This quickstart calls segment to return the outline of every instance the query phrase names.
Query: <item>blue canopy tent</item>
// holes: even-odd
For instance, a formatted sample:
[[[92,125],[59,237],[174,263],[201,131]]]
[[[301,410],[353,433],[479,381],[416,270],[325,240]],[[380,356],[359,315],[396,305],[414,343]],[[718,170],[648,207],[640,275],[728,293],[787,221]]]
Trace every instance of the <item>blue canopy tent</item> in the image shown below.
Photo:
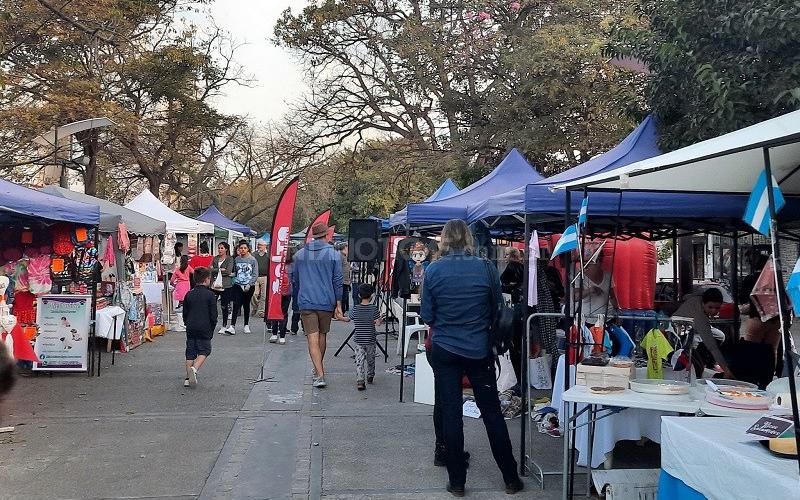
[[[254,231],[249,227],[229,219],[223,215],[213,203],[197,217],[197,219],[231,231],[239,232],[247,236],[251,236],[255,235]]]
[[[544,179],[532,166],[515,147],[491,173],[455,194],[436,201],[408,204],[405,215],[400,212],[394,214],[389,218],[392,226],[420,227],[428,225],[432,226],[441,225],[452,219],[467,219],[467,207],[493,196],[521,187]]]
[[[432,195],[425,199],[423,203],[427,203],[444,199],[456,194],[460,190],[456,183],[451,178],[447,178]],[[389,219],[381,219],[382,223],[382,230],[390,230],[391,227],[404,225],[407,217],[407,207],[389,216]],[[386,221],[385,229],[383,221]]]
[[[98,206],[71,200],[24,187],[0,178],[0,222],[23,221],[31,219],[43,219],[51,221],[62,221],[91,226],[98,226],[100,222],[100,211]]]
[[[662,154],[657,145],[658,136],[655,119],[648,115],[642,123],[614,148],[566,171],[517,189],[481,200],[468,207],[467,221],[471,223],[481,220],[506,216],[517,216],[524,213],[536,214],[540,212],[544,214],[554,212],[563,214],[565,206],[565,195],[561,193],[550,193],[549,188],[554,185],[590,176]]]

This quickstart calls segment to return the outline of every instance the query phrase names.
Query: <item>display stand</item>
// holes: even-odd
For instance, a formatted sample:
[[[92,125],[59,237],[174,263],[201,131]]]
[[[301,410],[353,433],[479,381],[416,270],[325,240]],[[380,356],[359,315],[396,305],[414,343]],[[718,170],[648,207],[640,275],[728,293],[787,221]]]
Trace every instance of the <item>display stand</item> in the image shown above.
[[[260,367],[260,373],[259,378],[251,382],[251,384],[256,384],[262,382],[276,382],[273,377],[265,377],[264,374],[265,367],[267,355],[266,353],[268,340],[267,342],[268,330],[267,321],[265,318],[264,325],[262,344],[262,355]]]
[[[340,352],[345,348],[343,347],[349,347],[353,351],[355,350],[350,346],[349,342],[355,334],[355,330],[354,328],[345,340],[339,347],[335,353],[333,357],[337,357]],[[376,341],[376,345],[379,350],[384,354],[385,362],[388,362],[388,357],[387,350]]]

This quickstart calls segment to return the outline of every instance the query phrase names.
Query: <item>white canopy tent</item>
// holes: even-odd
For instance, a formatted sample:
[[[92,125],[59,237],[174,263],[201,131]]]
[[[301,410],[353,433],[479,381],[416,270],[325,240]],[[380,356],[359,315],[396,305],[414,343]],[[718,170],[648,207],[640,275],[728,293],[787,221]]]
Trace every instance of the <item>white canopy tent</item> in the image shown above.
[[[768,148],[772,173],[779,183],[783,193],[789,195],[800,194],[800,165],[800,111],[795,111],[767,121],[680,149],[610,171],[556,186],[556,188],[577,189],[590,186],[592,190],[600,189],[654,191],[708,192],[749,194],[755,185],[757,178],[765,168],[764,148]]]
[[[126,208],[140,212],[154,218],[165,222],[167,232],[176,233],[214,234],[214,225],[209,223],[193,219],[176,212],[163,203],[148,190],[144,190],[125,206]]]

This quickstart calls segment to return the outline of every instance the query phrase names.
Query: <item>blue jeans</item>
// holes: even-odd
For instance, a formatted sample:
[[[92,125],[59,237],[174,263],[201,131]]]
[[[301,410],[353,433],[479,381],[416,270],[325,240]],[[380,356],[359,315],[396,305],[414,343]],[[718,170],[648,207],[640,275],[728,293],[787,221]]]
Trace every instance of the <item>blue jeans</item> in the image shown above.
[[[454,354],[434,343],[431,354],[432,367],[434,372],[436,394],[439,400],[441,413],[441,422],[449,480],[452,486],[464,486],[466,479],[466,465],[464,457],[462,378],[465,373],[469,380],[486,430],[493,456],[502,473],[505,482],[510,483],[518,479],[517,466],[505,421],[501,411],[497,389],[494,363],[489,359],[472,359]]]

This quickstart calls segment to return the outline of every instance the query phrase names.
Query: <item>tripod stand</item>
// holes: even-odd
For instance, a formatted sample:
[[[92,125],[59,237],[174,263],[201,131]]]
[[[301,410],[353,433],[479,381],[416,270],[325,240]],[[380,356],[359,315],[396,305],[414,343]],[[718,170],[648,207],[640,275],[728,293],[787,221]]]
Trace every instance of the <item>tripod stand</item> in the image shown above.
[[[346,339],[339,347],[335,353],[333,357],[337,357],[344,348],[345,346],[349,348],[354,351],[354,349],[350,346],[349,342],[355,334],[355,327]],[[384,356],[385,362],[388,362],[388,357],[387,350],[376,341],[376,345],[378,349],[382,352]]]
[[[250,383],[255,384],[262,382],[276,382],[273,377],[265,377],[264,372],[266,361],[267,354],[266,353],[267,345],[268,321],[265,317],[263,338],[262,347],[262,356],[260,368],[260,374],[259,378]]]

